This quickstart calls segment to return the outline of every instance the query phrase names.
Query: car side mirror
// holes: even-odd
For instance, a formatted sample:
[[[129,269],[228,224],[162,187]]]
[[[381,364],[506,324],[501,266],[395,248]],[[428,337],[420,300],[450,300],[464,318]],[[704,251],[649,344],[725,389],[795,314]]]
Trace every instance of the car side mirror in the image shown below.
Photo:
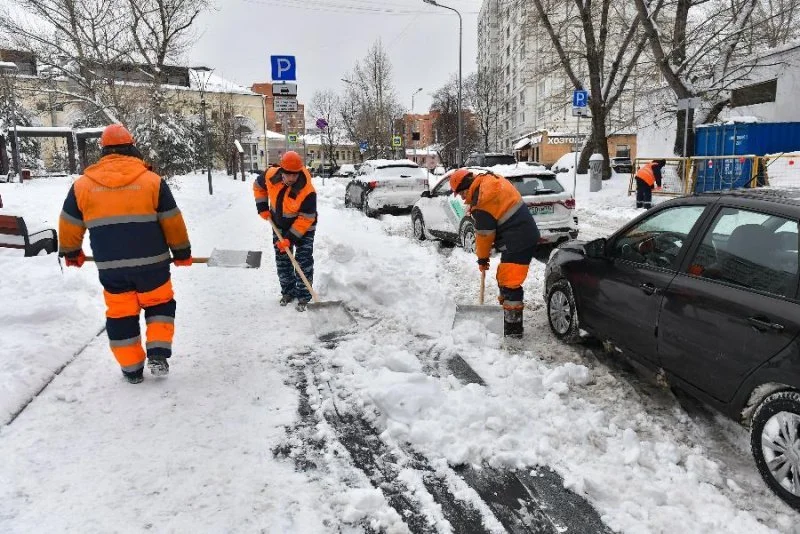
[[[586,256],[590,258],[598,259],[607,258],[607,239],[603,238],[594,240],[588,243],[584,247],[586,252]]]
[[[424,198],[432,198],[432,195],[430,191],[426,190],[421,193],[421,197]]]

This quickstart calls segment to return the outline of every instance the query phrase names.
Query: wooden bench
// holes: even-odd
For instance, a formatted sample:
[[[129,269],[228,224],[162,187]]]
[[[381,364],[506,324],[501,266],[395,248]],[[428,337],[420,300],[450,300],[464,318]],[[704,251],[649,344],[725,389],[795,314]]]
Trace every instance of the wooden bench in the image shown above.
[[[29,234],[27,227],[22,217],[4,215],[0,215],[0,247],[16,249],[20,249],[24,251],[24,256],[29,257],[39,255],[42,250],[48,254],[56,252],[58,248],[57,232],[53,229],[48,229]]]

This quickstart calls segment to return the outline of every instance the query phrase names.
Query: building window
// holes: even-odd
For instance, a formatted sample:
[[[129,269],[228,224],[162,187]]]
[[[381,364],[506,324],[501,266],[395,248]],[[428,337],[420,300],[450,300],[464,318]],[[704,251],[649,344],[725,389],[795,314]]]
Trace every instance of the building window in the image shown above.
[[[511,48],[509,44],[506,48],[506,57],[507,59],[510,58],[510,52]]]
[[[628,145],[617,145],[616,148],[616,157],[629,158],[630,158],[631,154],[630,153],[630,146]]]
[[[546,90],[546,79],[541,79],[538,85],[538,92],[540,96],[545,94]]]
[[[777,83],[777,78],[769,81],[751,85],[737,89],[732,89],[731,94],[730,105],[732,108],[744,106],[748,106],[776,101]]]
[[[525,105],[525,92],[524,90],[519,93],[519,103],[521,107]]]
[[[546,109],[544,105],[538,107],[538,120],[539,122],[543,122],[545,117],[545,111]]]

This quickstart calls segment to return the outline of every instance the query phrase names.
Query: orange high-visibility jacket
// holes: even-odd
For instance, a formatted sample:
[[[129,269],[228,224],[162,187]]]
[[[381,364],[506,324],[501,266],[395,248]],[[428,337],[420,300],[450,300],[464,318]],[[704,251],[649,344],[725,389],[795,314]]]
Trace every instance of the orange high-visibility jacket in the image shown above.
[[[268,169],[264,175],[255,180],[253,187],[255,200],[258,213],[269,210],[273,220],[283,233],[288,233],[297,239],[316,229],[317,215],[317,195],[311,181],[310,173],[304,168],[301,172],[296,182],[290,187],[283,183],[282,170],[278,167]]]
[[[470,213],[475,221],[476,237],[476,252],[479,259],[489,258],[493,245],[500,251],[519,251],[536,246],[540,235],[536,224],[520,194],[511,182],[499,175],[488,173],[476,176],[466,195],[466,202],[471,206]]]
[[[651,162],[646,164],[637,171],[635,176],[645,182],[648,186],[652,187],[657,184],[660,188],[661,184],[661,176],[660,167],[655,162]]]
[[[77,257],[80,253],[85,232],[89,230],[91,246],[98,269],[141,270],[169,264],[172,258],[187,259],[191,257],[191,249],[187,230],[182,215],[166,182],[149,170],[141,159],[125,155],[111,154],[101,158],[99,162],[87,168],[84,173],[69,190],[59,221],[59,247],[61,256]]]

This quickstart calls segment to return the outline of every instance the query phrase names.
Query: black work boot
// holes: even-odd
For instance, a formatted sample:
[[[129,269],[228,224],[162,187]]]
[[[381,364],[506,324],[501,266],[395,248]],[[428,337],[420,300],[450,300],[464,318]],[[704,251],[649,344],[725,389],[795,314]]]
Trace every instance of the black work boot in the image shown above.
[[[285,307],[286,306],[293,301],[294,301],[294,297],[289,295],[282,295],[281,299],[279,303],[281,307]]]
[[[523,337],[523,333],[522,310],[512,310],[504,309],[504,335],[507,337],[516,338],[518,339]]]
[[[164,376],[168,375],[169,371],[169,365],[167,360],[164,356],[160,357],[156,356],[157,357],[148,357],[148,367],[152,375],[157,377]]]
[[[122,371],[124,377],[129,383],[134,384],[140,384],[143,380],[143,373],[144,371],[143,368],[136,371],[130,372]]]
[[[301,312],[302,312],[306,311],[307,307],[309,301],[300,299],[302,300],[298,300],[298,302],[296,306],[296,311]]]

